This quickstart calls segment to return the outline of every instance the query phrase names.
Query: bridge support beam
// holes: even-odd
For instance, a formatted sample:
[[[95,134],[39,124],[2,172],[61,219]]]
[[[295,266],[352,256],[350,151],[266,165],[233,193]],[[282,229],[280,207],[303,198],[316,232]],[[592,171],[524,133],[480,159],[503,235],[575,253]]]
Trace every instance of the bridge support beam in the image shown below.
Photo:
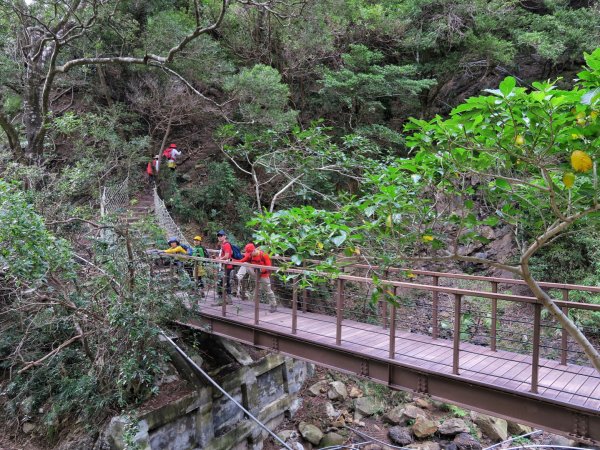
[[[443,374],[429,371],[390,359],[372,358],[365,361],[364,356],[353,352],[341,346],[330,347],[314,343],[297,335],[280,334],[257,326],[246,326],[229,320],[225,317],[206,317],[183,323],[178,321],[180,325],[229,338],[251,345],[280,352],[284,354],[339,371],[365,377],[395,389],[429,394],[434,398],[503,418],[569,436],[592,445],[600,445],[600,411],[575,407],[566,403],[549,401],[527,392],[515,392],[499,387],[487,385],[451,374]]]

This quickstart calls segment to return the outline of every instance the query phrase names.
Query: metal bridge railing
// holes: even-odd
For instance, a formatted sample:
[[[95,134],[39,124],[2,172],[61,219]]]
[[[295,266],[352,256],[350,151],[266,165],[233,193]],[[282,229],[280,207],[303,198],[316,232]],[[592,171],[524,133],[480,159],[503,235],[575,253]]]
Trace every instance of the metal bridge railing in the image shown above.
[[[120,213],[122,211],[129,205],[129,179],[125,178],[121,183],[113,186],[103,186],[100,199],[100,209],[101,217]]]
[[[159,225],[166,233],[168,237],[175,237],[182,243],[190,246],[190,244],[187,240],[184,235],[171,216],[164,202],[158,194],[156,186],[153,191],[154,207],[154,211],[156,219]]]

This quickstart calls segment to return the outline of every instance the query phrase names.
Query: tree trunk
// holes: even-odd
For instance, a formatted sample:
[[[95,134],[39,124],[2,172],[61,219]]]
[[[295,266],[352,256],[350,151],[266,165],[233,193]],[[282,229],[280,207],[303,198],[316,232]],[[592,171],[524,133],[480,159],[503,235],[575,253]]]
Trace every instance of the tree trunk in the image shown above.
[[[541,301],[544,306],[556,319],[561,325],[581,347],[589,359],[594,368],[600,373],[600,354],[592,345],[587,338],[570,318],[556,305],[551,297],[545,293],[534,279],[529,271],[528,264],[522,264],[523,273],[522,274],[524,280],[527,284],[536,298]]]

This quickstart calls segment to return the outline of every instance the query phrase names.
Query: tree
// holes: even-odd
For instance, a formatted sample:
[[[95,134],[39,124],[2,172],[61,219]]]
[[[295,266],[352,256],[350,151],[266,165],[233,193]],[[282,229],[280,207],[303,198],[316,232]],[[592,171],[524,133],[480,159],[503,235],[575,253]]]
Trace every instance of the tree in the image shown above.
[[[338,111],[340,106],[347,118],[348,128],[352,129],[366,120],[385,109],[384,100],[393,97],[401,97],[405,102],[413,101],[419,93],[435,84],[435,80],[429,79],[417,79],[418,70],[416,65],[381,65],[384,56],[382,52],[369,50],[365,45],[350,45],[350,52],[342,55],[343,67],[336,71],[328,69],[324,69],[321,94],[328,107]]]
[[[600,354],[573,322],[540,287],[531,272],[531,259],[539,250],[557,240],[574,224],[585,221],[588,225],[597,226],[600,219],[600,193],[598,184],[597,161],[600,156],[600,124],[598,120],[600,100],[600,49],[584,56],[588,65],[579,75],[581,85],[571,90],[559,90],[554,82],[534,83],[531,90],[517,86],[515,78],[509,77],[487,95],[471,98],[451,111],[447,119],[438,116],[430,121],[414,119],[407,128],[412,134],[407,141],[416,153],[412,158],[402,159],[371,174],[364,186],[365,194],[344,206],[344,217],[354,217],[352,229],[346,230],[347,239],[337,241],[337,249],[363,247],[362,257],[386,255],[388,263],[412,261],[463,261],[502,268],[523,279],[536,297],[583,349],[594,367],[600,371]],[[485,227],[511,226],[519,251],[516,261],[494,260],[482,255],[470,255],[469,245],[475,242],[486,243]],[[294,248],[278,248],[268,216],[264,218],[266,232],[257,234],[279,252],[296,253]],[[279,235],[295,234],[308,213],[295,212],[297,219],[278,226]],[[295,259],[300,260],[308,255],[298,254]],[[329,229],[321,238],[333,235]]]
[[[187,14],[188,20],[180,20],[178,30],[169,29],[169,39],[150,39],[156,36],[147,34],[154,29],[132,17],[128,9],[128,1],[112,2],[105,0],[70,0],[62,2],[37,1],[33,2],[2,0],[0,6],[4,54],[0,71],[0,101],[5,104],[4,110],[0,111],[0,126],[6,135],[10,148],[18,157],[43,155],[45,138],[53,116],[53,95],[67,73],[77,73],[78,77],[90,71],[86,68],[113,64],[134,65],[169,68],[177,56],[187,51],[200,36],[214,33],[221,24],[231,2],[226,0],[202,3],[195,1],[194,6]],[[239,0],[240,5],[275,10],[281,2],[276,0],[259,3],[251,0]],[[22,113],[23,130],[12,120]],[[141,37],[147,46],[144,50],[135,46]],[[14,105],[20,103],[20,107],[6,108],[7,103]]]

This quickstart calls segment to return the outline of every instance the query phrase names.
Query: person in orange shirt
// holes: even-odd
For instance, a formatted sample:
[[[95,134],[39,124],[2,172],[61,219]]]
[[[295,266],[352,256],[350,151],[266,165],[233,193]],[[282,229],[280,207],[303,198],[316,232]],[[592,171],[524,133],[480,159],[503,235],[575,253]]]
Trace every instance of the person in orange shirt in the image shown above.
[[[246,290],[246,286],[244,282],[244,277],[251,271],[245,266],[240,266],[238,270],[236,275],[237,281],[237,296],[243,300],[247,300]],[[244,258],[235,261],[240,262],[250,262],[252,255],[252,253],[255,249],[255,245],[252,243],[248,243],[244,249]]]
[[[262,268],[256,289],[259,289],[259,294],[264,292],[269,302],[270,308],[270,312],[277,312],[277,299],[271,287],[270,277],[271,271]],[[272,266],[271,260],[268,254],[258,248],[254,248],[249,257],[247,253],[239,262],[247,262],[258,265],[267,266]],[[247,261],[244,260],[248,257]],[[256,296],[256,290],[254,294]]]

